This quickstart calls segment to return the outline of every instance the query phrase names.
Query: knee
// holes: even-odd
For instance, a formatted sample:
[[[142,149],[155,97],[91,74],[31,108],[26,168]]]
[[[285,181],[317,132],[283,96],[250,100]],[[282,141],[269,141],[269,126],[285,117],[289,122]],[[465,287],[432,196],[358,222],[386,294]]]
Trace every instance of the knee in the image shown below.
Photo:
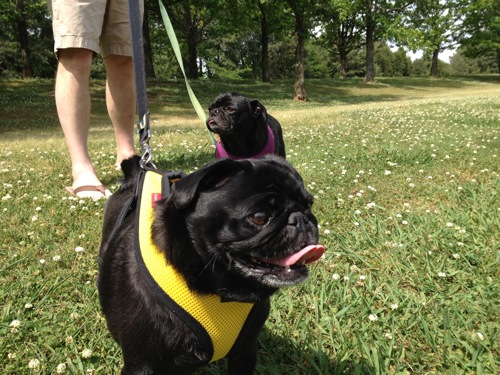
[[[133,69],[133,62],[132,57],[128,56],[116,55],[109,55],[103,59],[103,61],[105,65],[107,71],[112,71],[116,69],[120,71],[132,71]]]
[[[63,49],[58,52],[58,58],[59,64],[64,66],[64,69],[78,77],[82,75],[89,76],[93,57],[93,51],[87,49],[79,48],[69,48],[67,49]]]

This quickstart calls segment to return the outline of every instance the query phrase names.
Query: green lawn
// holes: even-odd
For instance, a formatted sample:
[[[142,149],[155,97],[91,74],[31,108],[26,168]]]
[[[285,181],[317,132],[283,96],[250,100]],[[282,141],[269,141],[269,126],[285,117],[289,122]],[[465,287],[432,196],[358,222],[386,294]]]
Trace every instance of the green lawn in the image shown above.
[[[205,109],[221,91],[237,91],[260,100],[283,126],[289,161],[299,170],[315,200],[314,211],[320,223],[321,243],[327,247],[325,258],[311,267],[311,280],[299,286],[280,291],[273,299],[271,316],[261,336],[257,374],[496,374],[500,372],[499,333],[499,229],[500,80],[499,76],[441,79],[416,78],[380,79],[373,85],[365,85],[358,79],[306,81],[309,102],[293,103],[293,81],[280,81],[271,85],[253,82],[199,81],[192,86]],[[0,374],[60,373],[79,374],[115,374],[120,370],[121,352],[109,335],[99,307],[96,287],[97,263],[103,202],[78,201],[63,193],[63,187],[71,184],[69,159],[55,111],[52,81],[0,81],[1,138],[0,143],[0,219],[3,225],[0,234]],[[209,137],[190,106],[183,82],[154,82],[148,84],[154,160],[159,167],[191,172],[214,158]],[[93,110],[90,149],[102,182],[115,190],[121,174],[114,170],[115,150],[112,130],[105,111],[103,81],[92,82]],[[220,362],[199,374],[223,374],[224,365]]]

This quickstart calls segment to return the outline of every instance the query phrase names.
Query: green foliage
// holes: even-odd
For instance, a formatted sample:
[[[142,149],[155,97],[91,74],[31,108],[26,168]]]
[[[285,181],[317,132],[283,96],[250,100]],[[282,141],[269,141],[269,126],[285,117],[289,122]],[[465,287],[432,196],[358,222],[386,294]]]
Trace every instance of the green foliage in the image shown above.
[[[500,0],[462,0],[461,14],[464,19],[460,27],[460,41],[463,46],[467,47],[468,54],[473,57],[477,57],[487,51],[493,51],[500,54]],[[500,69],[500,65],[496,68]]]
[[[407,50],[423,50],[428,53],[436,49],[441,50],[461,44],[469,57],[480,58],[480,72],[498,72],[500,51],[499,0],[422,0],[417,2],[395,1],[366,1],[327,0],[319,2],[295,2],[304,12],[304,20],[306,40],[306,77],[358,76],[364,74],[366,67],[366,56],[362,50],[366,41],[367,17],[373,18],[374,41],[381,44],[386,40]],[[179,40],[186,70],[190,67],[195,77],[256,79],[262,76],[261,39],[261,23],[264,18],[269,28],[269,59],[271,80],[293,77],[296,60],[294,14],[289,1],[219,0],[204,1],[191,0],[182,2],[165,2]],[[0,77],[20,77],[23,73],[18,22],[22,18],[26,23],[31,66],[35,77],[53,78],[56,65],[50,17],[46,0],[23,0],[24,8],[22,15],[16,6],[17,0],[0,1]],[[160,17],[157,0],[146,0],[154,66],[160,78],[170,79],[181,76]],[[405,76],[413,74],[409,63],[402,50],[393,56],[382,46],[375,57],[377,72],[383,76]],[[105,72],[98,59],[92,71],[92,78],[104,78]],[[470,68],[460,68],[461,72],[476,70],[474,60],[465,59],[462,63],[472,62]],[[491,61],[486,69],[483,59],[486,55]]]
[[[339,80],[311,79],[308,84],[309,102],[297,104],[288,96],[293,80],[278,81],[270,85],[246,81],[200,80],[192,85],[204,108],[222,91],[235,90],[260,99],[283,126],[288,158],[301,174],[309,191],[316,197],[313,209],[320,223],[320,242],[328,248],[324,258],[311,267],[310,281],[281,291],[272,300],[271,316],[259,340],[257,374],[275,375],[332,374],[496,374],[500,370],[498,334],[498,236],[500,223],[498,213],[500,126],[500,82],[497,76],[478,76],[464,79],[380,78],[372,86],[363,85],[360,78]],[[118,373],[122,365],[120,349],[110,336],[100,309],[96,290],[97,260],[104,203],[74,199],[63,192],[63,187],[71,184],[71,169],[66,147],[57,119],[51,80],[0,81],[0,112],[4,114],[0,152],[2,182],[0,198],[0,300],[0,374],[53,374],[57,373],[106,375]],[[160,168],[191,172],[214,158],[206,131],[191,108],[183,81],[150,81],[148,93],[152,118],[153,159]],[[104,81],[92,81],[93,111],[89,150],[101,179],[114,192],[121,177],[114,167],[116,154],[112,130],[103,100]],[[197,374],[224,374],[224,363],[216,363]]]

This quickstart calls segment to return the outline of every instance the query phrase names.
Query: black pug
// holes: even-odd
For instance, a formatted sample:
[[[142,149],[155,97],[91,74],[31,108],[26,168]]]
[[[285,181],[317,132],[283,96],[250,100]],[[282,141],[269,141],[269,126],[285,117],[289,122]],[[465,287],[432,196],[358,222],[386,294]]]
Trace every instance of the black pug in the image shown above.
[[[206,122],[207,128],[212,132],[219,135],[219,140],[216,147],[216,158],[224,158],[228,157],[235,160],[245,158],[259,158],[266,154],[274,154],[286,158],[285,146],[280,123],[273,117],[267,113],[266,108],[257,100],[248,98],[238,93],[233,92],[220,94],[209,107],[209,115]]]
[[[282,158],[270,156],[265,158],[234,161],[230,159],[218,160],[173,183],[171,194],[155,202],[154,215],[135,216],[137,212],[151,205],[151,195],[145,186],[140,194],[142,205],[132,199],[141,171],[137,157],[124,161],[121,166],[125,176],[123,184],[110,198],[105,209],[102,240],[99,256],[98,286],[100,301],[111,334],[122,348],[124,361],[123,374],[189,374],[220,357],[227,357],[229,374],[252,374],[256,364],[258,336],[269,314],[269,297],[281,287],[291,286],[307,279],[308,271],[306,265],[320,258],[325,249],[318,242],[317,220],[311,212],[313,198],[306,190],[299,174]],[[168,296],[153,275],[167,268],[183,280],[180,296]],[[180,307],[198,303],[184,300],[189,295],[201,299],[202,311],[190,315]],[[142,248],[145,242],[152,242],[152,262]]]

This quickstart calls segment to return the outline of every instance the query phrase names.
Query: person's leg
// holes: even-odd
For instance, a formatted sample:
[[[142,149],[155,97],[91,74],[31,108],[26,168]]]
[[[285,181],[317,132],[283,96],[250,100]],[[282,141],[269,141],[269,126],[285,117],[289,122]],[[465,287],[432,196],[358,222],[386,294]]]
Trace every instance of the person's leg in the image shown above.
[[[89,85],[90,68],[92,63],[93,51],[82,48],[69,48],[59,50],[55,89],[55,96],[58,115],[70,155],[72,167],[73,189],[83,186],[97,186],[101,184],[96,174],[88,153],[87,143],[90,124],[90,115],[91,107]],[[97,192],[81,192],[78,196],[97,198],[102,197],[102,193]]]
[[[135,98],[135,88],[132,58],[129,56],[109,55],[103,58],[107,73],[106,90],[106,101],[108,112],[114,128],[117,150],[117,156],[116,163],[118,168],[123,160],[135,155],[134,138],[134,120],[136,103]]]

